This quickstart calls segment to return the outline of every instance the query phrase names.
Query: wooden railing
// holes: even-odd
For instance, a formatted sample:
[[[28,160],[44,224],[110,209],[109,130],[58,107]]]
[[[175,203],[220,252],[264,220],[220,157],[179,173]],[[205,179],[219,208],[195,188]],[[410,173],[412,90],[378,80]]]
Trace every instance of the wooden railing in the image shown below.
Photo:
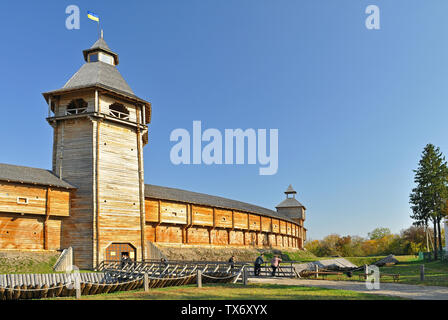
[[[63,251],[56,262],[53,268],[54,272],[55,271],[61,272],[72,271],[73,259],[73,251],[72,246],[68,248],[63,250]]]
[[[110,115],[116,117],[120,119],[129,120],[129,113],[126,113],[115,110],[108,110],[110,111]]]

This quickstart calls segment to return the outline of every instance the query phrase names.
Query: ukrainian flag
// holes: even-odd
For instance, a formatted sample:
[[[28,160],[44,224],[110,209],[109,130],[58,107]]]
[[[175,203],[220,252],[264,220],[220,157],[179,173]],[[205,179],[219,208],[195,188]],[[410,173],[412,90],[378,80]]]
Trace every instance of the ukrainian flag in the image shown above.
[[[88,11],[88,15],[87,13],[88,18],[94,21],[99,22],[99,16],[96,14],[92,12]]]

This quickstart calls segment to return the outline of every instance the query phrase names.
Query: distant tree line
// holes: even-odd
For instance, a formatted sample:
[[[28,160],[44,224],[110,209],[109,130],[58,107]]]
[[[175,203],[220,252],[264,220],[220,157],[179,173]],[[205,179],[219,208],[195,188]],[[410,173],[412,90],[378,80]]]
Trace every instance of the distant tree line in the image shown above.
[[[348,257],[374,256],[391,254],[398,255],[415,255],[423,251],[427,251],[427,231],[424,226],[412,226],[407,229],[401,231],[400,234],[392,234],[389,228],[377,228],[368,234],[367,238],[356,236],[341,236],[337,234],[332,234],[327,236],[321,240],[310,240],[305,243],[305,248],[317,256],[322,257],[337,256]]]
[[[416,170],[413,170],[415,174],[414,179],[415,186],[410,194],[409,201],[411,208],[411,217],[414,221],[414,225],[398,234],[392,234],[388,228],[378,228],[371,232],[366,239],[358,236],[340,236],[336,234],[329,235],[322,240],[307,241],[305,248],[319,256],[364,256],[394,254],[416,254],[421,251],[434,252],[434,258],[438,260],[438,256],[444,247],[444,232],[441,225],[448,215],[448,165],[440,149],[431,144],[426,144]]]

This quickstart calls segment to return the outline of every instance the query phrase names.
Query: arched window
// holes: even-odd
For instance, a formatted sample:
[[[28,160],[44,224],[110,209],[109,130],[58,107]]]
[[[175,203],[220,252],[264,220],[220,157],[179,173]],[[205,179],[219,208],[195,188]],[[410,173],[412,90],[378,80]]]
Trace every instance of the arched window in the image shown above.
[[[85,100],[81,99],[74,99],[76,100],[72,100],[67,107],[66,114],[69,115],[74,115],[82,113],[85,113],[87,110],[88,104]]]
[[[115,103],[109,106],[110,115],[121,119],[128,120],[129,120],[129,111],[124,105],[117,103]]]

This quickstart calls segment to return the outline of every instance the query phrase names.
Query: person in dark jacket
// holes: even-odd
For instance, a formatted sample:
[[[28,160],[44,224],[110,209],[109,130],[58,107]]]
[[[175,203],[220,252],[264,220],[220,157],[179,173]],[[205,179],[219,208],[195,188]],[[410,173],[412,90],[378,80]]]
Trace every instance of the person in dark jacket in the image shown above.
[[[228,262],[229,262],[231,269],[231,271],[233,271],[235,266],[236,260],[234,255],[232,255]]]
[[[256,259],[254,265],[254,275],[256,276],[260,276],[261,269],[261,265],[264,264],[263,256],[264,256],[262,252]]]
[[[130,261],[129,256],[130,255],[126,252],[123,252],[121,258],[121,263],[120,265],[121,269],[125,268]]]

